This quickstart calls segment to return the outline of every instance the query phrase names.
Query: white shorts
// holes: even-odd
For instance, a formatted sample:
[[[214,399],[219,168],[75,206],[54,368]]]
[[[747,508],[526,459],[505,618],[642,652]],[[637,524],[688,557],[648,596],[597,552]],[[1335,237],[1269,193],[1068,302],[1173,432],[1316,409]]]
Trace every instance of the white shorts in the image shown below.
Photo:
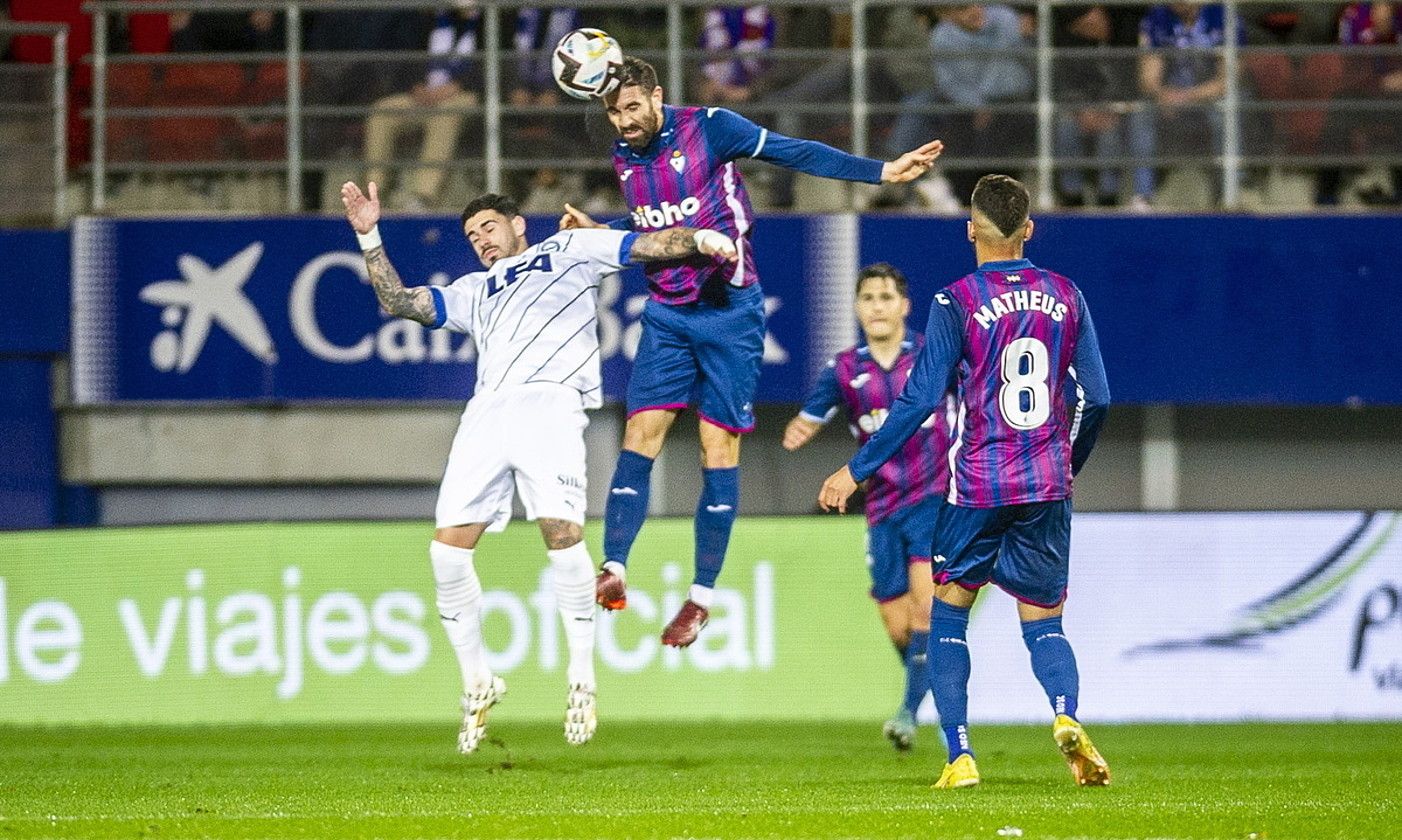
[[[586,459],[583,433],[588,423],[579,391],[550,382],[518,386],[473,397],[465,409],[450,452],[437,501],[436,526],[440,528],[490,522],[489,531],[502,531],[511,518],[513,489],[519,493],[529,519],[548,518],[583,524],[586,504]]]

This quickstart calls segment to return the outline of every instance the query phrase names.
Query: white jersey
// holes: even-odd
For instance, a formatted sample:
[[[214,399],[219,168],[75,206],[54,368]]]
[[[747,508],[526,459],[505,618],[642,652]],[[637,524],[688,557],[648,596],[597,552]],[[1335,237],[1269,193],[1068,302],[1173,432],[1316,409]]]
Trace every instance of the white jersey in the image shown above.
[[[578,229],[559,232],[513,257],[499,259],[489,270],[467,274],[444,287],[431,287],[438,313],[436,326],[470,334],[478,352],[476,395],[530,383],[557,383],[579,390],[585,408],[597,408],[603,403],[597,328],[597,297],[601,279],[629,264],[628,253],[637,234],[609,229]]]

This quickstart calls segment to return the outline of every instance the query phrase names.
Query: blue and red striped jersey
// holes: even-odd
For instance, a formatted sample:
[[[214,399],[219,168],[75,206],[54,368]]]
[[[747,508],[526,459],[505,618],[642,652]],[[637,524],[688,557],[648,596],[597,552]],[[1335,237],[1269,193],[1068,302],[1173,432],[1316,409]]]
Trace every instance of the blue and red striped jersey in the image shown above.
[[[867,345],[861,344],[839,352],[824,371],[801,413],[810,420],[823,423],[830,419],[840,404],[846,411],[851,431],[861,445],[880,429],[903,386],[909,378],[925,338],[918,333],[909,333],[893,366],[888,370],[873,358]],[[947,492],[949,476],[947,454],[950,437],[949,414],[953,411],[951,394],[945,405],[930,414],[894,457],[884,463],[869,478],[865,493],[867,522],[877,523],[899,510]]]
[[[956,413],[949,453],[951,472],[947,499],[955,505],[984,508],[1063,499],[1072,495],[1072,478],[1090,454],[1110,398],[1093,324],[1081,293],[1067,278],[1037,267],[1025,259],[983,263],[978,270],[943,289],[932,304],[926,344],[906,386],[883,427],[849,464],[855,478],[862,480],[893,455],[943,397],[952,371],[957,379]]]
[[[848,154],[814,141],[794,139],[770,131],[726,109],[664,106],[662,127],[643,150],[635,150],[620,138],[614,145],[613,162],[630,215],[610,225],[645,232],[680,226],[719,230],[735,240],[741,258],[733,264],[719,257],[696,256],[675,262],[651,263],[644,267],[652,296],[661,303],[677,305],[694,302],[702,296],[702,289],[713,285],[745,287],[758,281],[749,235],[755,219],[744,181],[734,162],[742,158],[755,158],[823,177],[880,183],[883,162]]]

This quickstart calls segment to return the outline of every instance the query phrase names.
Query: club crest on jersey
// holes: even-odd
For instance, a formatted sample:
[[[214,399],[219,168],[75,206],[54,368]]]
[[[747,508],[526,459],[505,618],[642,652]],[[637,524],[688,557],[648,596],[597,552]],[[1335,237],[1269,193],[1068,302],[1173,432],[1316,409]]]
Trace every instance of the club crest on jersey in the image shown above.
[[[686,163],[686,157],[679,151],[674,151],[669,161],[669,165],[679,174],[683,173]]]

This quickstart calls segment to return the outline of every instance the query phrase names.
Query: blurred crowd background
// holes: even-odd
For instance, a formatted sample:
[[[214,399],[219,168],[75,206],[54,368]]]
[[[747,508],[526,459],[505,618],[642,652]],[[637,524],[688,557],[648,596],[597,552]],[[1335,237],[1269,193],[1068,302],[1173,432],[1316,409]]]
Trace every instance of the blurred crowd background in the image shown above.
[[[1,213],[12,222],[83,212],[336,212],[335,189],[347,177],[386,184],[392,208],[409,211],[451,210],[480,188],[505,188],[534,212],[554,212],[566,199],[603,213],[621,211],[606,156],[611,134],[598,106],[562,98],[550,78],[550,47],[577,25],[602,28],[658,67],[669,102],[726,105],[781,133],[806,136],[870,156],[891,157],[933,136],[949,147],[938,175],[910,189],[858,189],[757,166],[751,191],[761,210],[958,212],[978,174],[1001,170],[1036,182],[1042,208],[1118,208],[1138,212],[1226,209],[1286,210],[1397,205],[1402,189],[1402,5],[1386,2],[920,4],[807,2],[744,6],[650,3],[550,7],[521,2],[357,5],[151,0],[6,0],[0,3],[0,140],[10,185]],[[56,29],[35,29],[46,22],[66,25],[61,61],[55,62]]]

